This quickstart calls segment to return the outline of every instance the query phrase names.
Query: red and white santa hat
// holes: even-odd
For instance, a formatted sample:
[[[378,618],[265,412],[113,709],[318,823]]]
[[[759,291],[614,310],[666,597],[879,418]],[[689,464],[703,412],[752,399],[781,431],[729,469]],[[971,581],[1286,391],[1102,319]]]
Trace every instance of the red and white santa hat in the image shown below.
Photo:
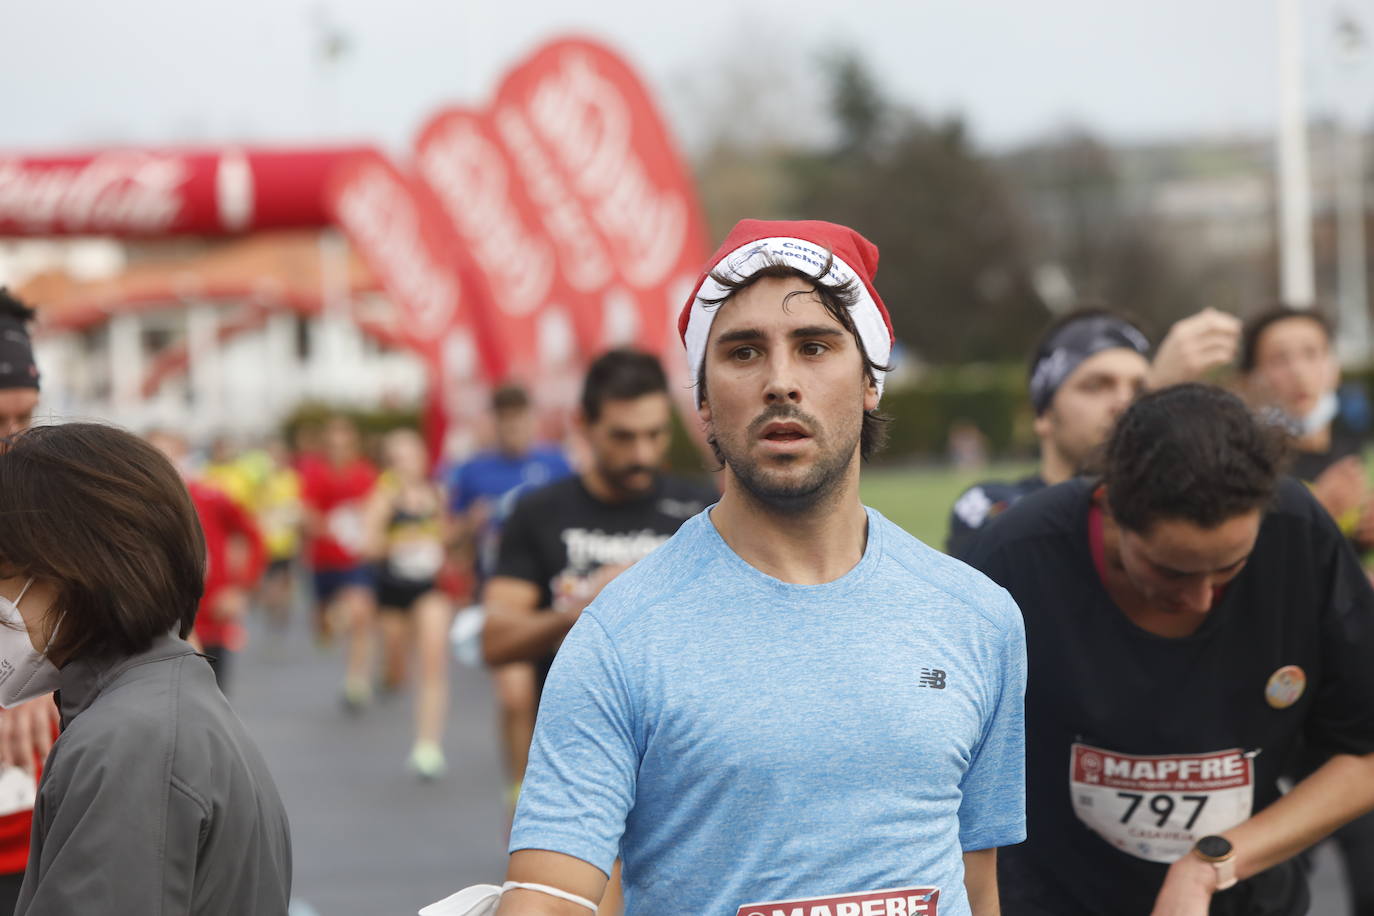
[[[679,317],[679,330],[686,348],[689,373],[694,387],[706,352],[710,329],[719,305],[708,302],[726,297],[729,291],[711,277],[714,272],[735,279],[744,279],[771,262],[795,266],[824,285],[839,285],[857,278],[857,300],[850,311],[867,359],[880,366],[888,364],[894,339],[889,315],[873,284],[879,257],[878,248],[853,229],[820,220],[772,221],[748,219],[739,222],[709,261]],[[879,396],[883,387],[883,371],[873,371]],[[819,276],[829,260],[831,266],[825,276]]]

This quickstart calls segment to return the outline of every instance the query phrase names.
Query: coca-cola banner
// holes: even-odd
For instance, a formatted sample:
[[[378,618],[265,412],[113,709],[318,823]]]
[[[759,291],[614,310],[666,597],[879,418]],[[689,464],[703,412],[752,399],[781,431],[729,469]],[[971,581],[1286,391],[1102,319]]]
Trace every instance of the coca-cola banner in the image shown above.
[[[598,253],[609,257],[612,274],[601,290],[603,334],[608,343],[628,338],[657,353],[678,354],[674,318],[706,255],[707,239],[692,180],[641,80],[620,57],[596,42],[568,38],[546,46],[505,77],[493,107],[494,120],[515,160],[539,164],[524,171],[528,180],[546,183],[546,195],[531,194],[545,206],[561,208],[561,218],[581,232],[588,226],[599,241],[588,262],[580,262],[591,281],[605,266]],[[548,177],[529,174],[545,171]]]
[[[353,147],[336,149],[176,151],[114,150],[84,155],[42,156],[0,155],[0,236],[95,234],[123,236],[161,236],[179,234],[218,235],[276,228],[319,227],[329,223],[324,204],[324,180],[336,164],[361,150]]]

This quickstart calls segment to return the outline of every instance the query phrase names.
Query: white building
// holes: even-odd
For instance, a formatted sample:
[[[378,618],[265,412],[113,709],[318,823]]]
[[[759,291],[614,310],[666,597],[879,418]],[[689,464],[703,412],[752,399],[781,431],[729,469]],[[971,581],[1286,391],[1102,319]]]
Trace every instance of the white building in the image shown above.
[[[394,345],[395,316],[388,302],[336,233],[280,233],[216,245],[177,243],[130,245],[104,240],[13,242],[0,246],[0,282],[40,310],[35,332],[37,357],[42,375],[42,413],[48,417],[110,420],[136,430],[168,425],[199,439],[221,432],[252,436],[271,431],[300,404],[310,401],[359,408],[415,406],[425,395],[426,376],[420,360]]]

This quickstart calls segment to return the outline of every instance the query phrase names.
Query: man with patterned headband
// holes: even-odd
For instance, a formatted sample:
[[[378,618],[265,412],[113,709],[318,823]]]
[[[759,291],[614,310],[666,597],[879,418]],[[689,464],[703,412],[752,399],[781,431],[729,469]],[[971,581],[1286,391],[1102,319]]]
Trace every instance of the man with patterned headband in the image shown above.
[[[1162,343],[1152,364],[1149,360],[1150,343],[1138,326],[1110,310],[1084,309],[1065,315],[1046,330],[1036,348],[1030,365],[1029,394],[1035,414],[1034,429],[1040,445],[1040,465],[1035,473],[1018,481],[986,481],[969,488],[955,502],[950,517],[946,549],[955,556],[965,556],[979,529],[1023,496],[1074,477],[1107,438],[1116,418],[1142,390],[1198,379],[1212,369],[1230,362],[1236,356],[1241,326],[1237,318],[1210,308],[1175,324]]]
[[[892,343],[891,323],[873,284],[878,250],[857,232],[829,222],[740,222],[707,265],[679,320],[705,432],[725,472],[721,502],[688,520],[673,538],[607,585],[572,628],[550,671],[511,837],[511,860],[500,916],[583,916],[600,901],[614,859],[622,857],[626,916],[673,914],[882,913],[909,916],[996,916],[996,848],[1023,840],[1024,638],[1019,611],[1006,594],[970,568],[920,543],[859,501],[859,465],[882,444],[884,418],[876,413]],[[479,913],[480,887],[426,912]]]

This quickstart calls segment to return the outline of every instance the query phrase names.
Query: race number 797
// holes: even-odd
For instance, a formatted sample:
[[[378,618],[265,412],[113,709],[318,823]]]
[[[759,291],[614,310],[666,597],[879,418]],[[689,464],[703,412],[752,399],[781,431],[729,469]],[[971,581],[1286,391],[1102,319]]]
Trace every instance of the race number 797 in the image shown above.
[[[1194,805],[1191,811],[1183,810],[1180,815],[1187,814],[1188,818],[1182,829],[1191,830],[1204,808],[1208,800],[1207,795],[1181,795],[1176,799],[1173,794],[1161,793],[1149,796],[1143,793],[1124,792],[1118,791],[1117,797],[1129,801],[1119,823],[1125,824],[1129,822],[1144,802],[1149,811],[1158,817],[1155,827],[1162,829],[1180,805]],[[1142,816],[1147,816],[1143,811]]]

